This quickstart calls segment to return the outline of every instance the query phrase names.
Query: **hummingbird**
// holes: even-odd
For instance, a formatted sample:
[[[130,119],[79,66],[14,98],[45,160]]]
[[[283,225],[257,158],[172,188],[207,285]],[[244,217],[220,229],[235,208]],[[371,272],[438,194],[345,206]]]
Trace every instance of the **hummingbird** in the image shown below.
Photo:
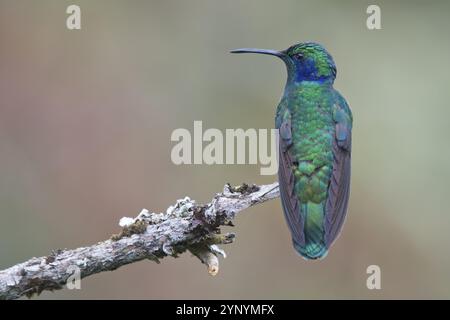
[[[345,219],[349,197],[350,181],[352,113],[345,99],[333,86],[337,71],[333,58],[321,44],[310,42],[296,44],[282,51],[248,48],[232,50],[231,53],[252,53],[270,55],[280,58],[285,64],[287,69],[287,80],[282,97],[276,110],[275,125],[279,135],[278,157],[279,161],[278,176],[281,201],[285,218],[291,233],[294,248],[305,260],[321,259],[326,256],[330,247],[339,235]]]

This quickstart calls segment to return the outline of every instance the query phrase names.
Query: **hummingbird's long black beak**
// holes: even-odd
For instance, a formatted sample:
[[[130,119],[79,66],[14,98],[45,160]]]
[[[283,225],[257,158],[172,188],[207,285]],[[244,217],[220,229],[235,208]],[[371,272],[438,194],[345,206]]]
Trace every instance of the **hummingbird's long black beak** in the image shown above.
[[[286,55],[284,52],[280,51],[264,49],[250,48],[243,48],[239,49],[231,50],[230,53],[253,53],[271,55],[276,56],[280,58],[284,58]]]

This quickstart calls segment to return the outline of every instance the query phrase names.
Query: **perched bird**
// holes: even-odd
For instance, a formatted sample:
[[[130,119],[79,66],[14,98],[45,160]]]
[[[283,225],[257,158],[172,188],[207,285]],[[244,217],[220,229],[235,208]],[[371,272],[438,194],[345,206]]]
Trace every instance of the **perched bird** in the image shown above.
[[[275,125],[279,133],[279,168],[278,173],[281,198],[284,214],[291,232],[294,247],[299,254],[306,259],[317,259],[325,257],[331,245],[339,234],[345,219],[349,197],[350,179],[352,113],[344,98],[332,87],[336,76],[336,67],[332,57],[320,44],[307,42],[296,44],[282,51],[248,48],[232,50],[231,53],[255,53],[276,56],[283,60],[287,68],[287,81],[284,92],[276,112]]]

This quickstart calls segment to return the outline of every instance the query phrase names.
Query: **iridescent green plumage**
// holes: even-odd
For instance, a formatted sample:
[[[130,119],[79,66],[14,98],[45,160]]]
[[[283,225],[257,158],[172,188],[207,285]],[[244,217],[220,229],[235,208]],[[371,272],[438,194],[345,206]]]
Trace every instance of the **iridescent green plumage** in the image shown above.
[[[232,52],[250,52],[268,54],[278,56],[285,62],[288,72],[288,78],[283,97],[277,109],[275,123],[280,135],[279,179],[283,210],[292,234],[294,246],[301,255],[308,259],[323,258],[339,233],[345,218],[349,193],[351,137],[352,117],[350,110],[343,97],[332,87],[336,74],[336,67],[330,54],[320,45],[313,43],[300,43],[280,52],[271,50],[251,49],[240,49]]]

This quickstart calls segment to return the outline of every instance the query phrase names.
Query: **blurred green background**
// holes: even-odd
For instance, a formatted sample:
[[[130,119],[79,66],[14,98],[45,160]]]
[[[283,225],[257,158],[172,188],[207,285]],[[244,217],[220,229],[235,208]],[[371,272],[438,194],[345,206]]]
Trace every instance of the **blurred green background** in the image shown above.
[[[282,62],[266,56],[234,56],[227,51],[240,47],[285,48],[300,41],[320,41],[333,55],[339,70],[335,86],[346,97],[354,113],[352,190],[348,218],[342,234],[325,260],[308,262],[300,258],[293,249],[278,200],[248,210],[236,219],[237,242],[225,247],[229,257],[221,262],[221,273],[212,279],[196,258],[184,253],[179,259],[167,258],[160,265],[145,261],[83,279],[81,289],[43,293],[39,298],[268,298],[272,299],[327,298],[450,298],[450,217],[448,208],[450,171],[449,55],[450,2],[446,1],[173,1],[105,1],[0,0],[0,270],[32,257],[46,255],[53,249],[85,246],[107,238],[119,230],[117,223],[122,216],[135,216],[143,207],[161,212],[176,200],[186,195],[205,203],[228,182],[271,183],[276,177],[259,175],[259,165],[205,166],[176,166],[170,161],[171,133],[175,128],[192,128],[194,120],[203,120],[204,128],[272,128],[275,109],[282,92],[286,75]],[[82,31],[68,31],[65,26],[67,5],[80,4],[82,12]],[[366,29],[366,8],[370,3],[381,6],[382,30]],[[381,266],[381,290],[366,289],[366,267],[372,264]]]

